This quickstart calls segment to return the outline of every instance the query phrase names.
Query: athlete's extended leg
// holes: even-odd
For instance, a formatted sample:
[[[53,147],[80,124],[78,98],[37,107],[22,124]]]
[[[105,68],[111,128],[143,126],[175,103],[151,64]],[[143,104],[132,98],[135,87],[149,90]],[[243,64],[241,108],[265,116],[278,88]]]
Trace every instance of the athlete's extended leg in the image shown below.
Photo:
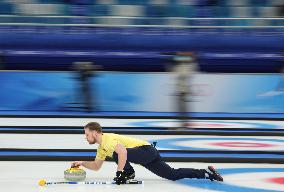
[[[157,149],[152,146],[148,145],[150,146],[145,146],[134,148],[127,149],[128,155],[127,155],[129,163],[130,162],[134,162],[132,163],[140,164],[155,174],[161,177],[171,180],[177,180],[185,178],[190,178],[207,179],[214,180],[223,181],[223,179],[217,171],[211,166],[208,167],[208,169],[202,169],[184,168],[180,168],[176,169],[171,167],[161,159],[160,155]]]
[[[212,166],[208,166],[211,168],[207,170],[203,169],[183,168],[175,169],[171,167],[166,163],[162,160],[157,149],[152,146],[148,145],[144,146],[132,148],[127,148],[127,161],[124,170],[128,170],[132,168],[133,169],[129,162],[142,165],[143,166],[155,174],[161,177],[171,180],[177,180],[185,178],[191,178],[206,179],[222,181],[223,180],[221,176],[216,171]]]
[[[171,167],[160,158],[162,157],[159,156],[153,161],[143,166],[155,174],[159,176],[173,181],[185,178],[194,178],[203,179],[206,177],[205,173],[207,172],[203,169],[184,168],[180,168],[176,169]]]

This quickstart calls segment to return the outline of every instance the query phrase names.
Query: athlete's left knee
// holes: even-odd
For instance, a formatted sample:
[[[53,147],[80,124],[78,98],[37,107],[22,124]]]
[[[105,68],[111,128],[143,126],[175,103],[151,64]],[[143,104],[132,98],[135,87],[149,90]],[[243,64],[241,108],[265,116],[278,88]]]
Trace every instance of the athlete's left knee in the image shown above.
[[[112,156],[113,159],[116,163],[118,160],[118,155],[115,151]]]

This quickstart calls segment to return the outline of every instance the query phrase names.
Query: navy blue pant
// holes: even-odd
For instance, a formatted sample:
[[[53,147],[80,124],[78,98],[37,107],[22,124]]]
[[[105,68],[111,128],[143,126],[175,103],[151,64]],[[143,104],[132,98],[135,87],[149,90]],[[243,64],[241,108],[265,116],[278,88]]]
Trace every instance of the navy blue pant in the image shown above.
[[[150,145],[146,145],[142,146],[133,148],[127,148],[127,161],[124,168],[124,171],[128,171],[132,172],[133,168],[129,163],[133,163],[141,165],[160,177],[165,178],[171,180],[177,180],[185,178],[199,178],[197,179],[205,178],[205,171],[204,169],[200,169],[184,168],[175,169],[171,167],[161,159],[161,157],[157,149],[154,147]],[[113,153],[113,158],[116,163],[118,162],[118,156],[116,152]]]

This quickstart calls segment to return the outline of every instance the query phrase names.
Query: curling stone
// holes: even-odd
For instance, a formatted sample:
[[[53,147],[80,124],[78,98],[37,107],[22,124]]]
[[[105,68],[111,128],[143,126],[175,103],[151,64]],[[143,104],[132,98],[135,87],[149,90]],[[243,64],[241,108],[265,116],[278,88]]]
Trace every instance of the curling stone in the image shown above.
[[[72,167],[64,171],[64,178],[69,181],[82,181],[86,179],[86,172],[82,169],[78,167]]]

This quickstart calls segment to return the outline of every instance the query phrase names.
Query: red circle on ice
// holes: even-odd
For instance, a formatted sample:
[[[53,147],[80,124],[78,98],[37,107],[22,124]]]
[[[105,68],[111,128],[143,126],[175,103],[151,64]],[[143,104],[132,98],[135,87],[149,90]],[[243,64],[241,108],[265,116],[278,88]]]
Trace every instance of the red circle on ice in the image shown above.
[[[279,184],[284,185],[284,177],[276,177],[278,178],[273,178],[267,179],[267,181],[277,184]]]
[[[272,147],[276,145],[268,144],[261,143],[247,142],[217,142],[215,143],[211,143],[209,144],[217,146],[230,147],[260,147],[258,148],[265,147]]]

